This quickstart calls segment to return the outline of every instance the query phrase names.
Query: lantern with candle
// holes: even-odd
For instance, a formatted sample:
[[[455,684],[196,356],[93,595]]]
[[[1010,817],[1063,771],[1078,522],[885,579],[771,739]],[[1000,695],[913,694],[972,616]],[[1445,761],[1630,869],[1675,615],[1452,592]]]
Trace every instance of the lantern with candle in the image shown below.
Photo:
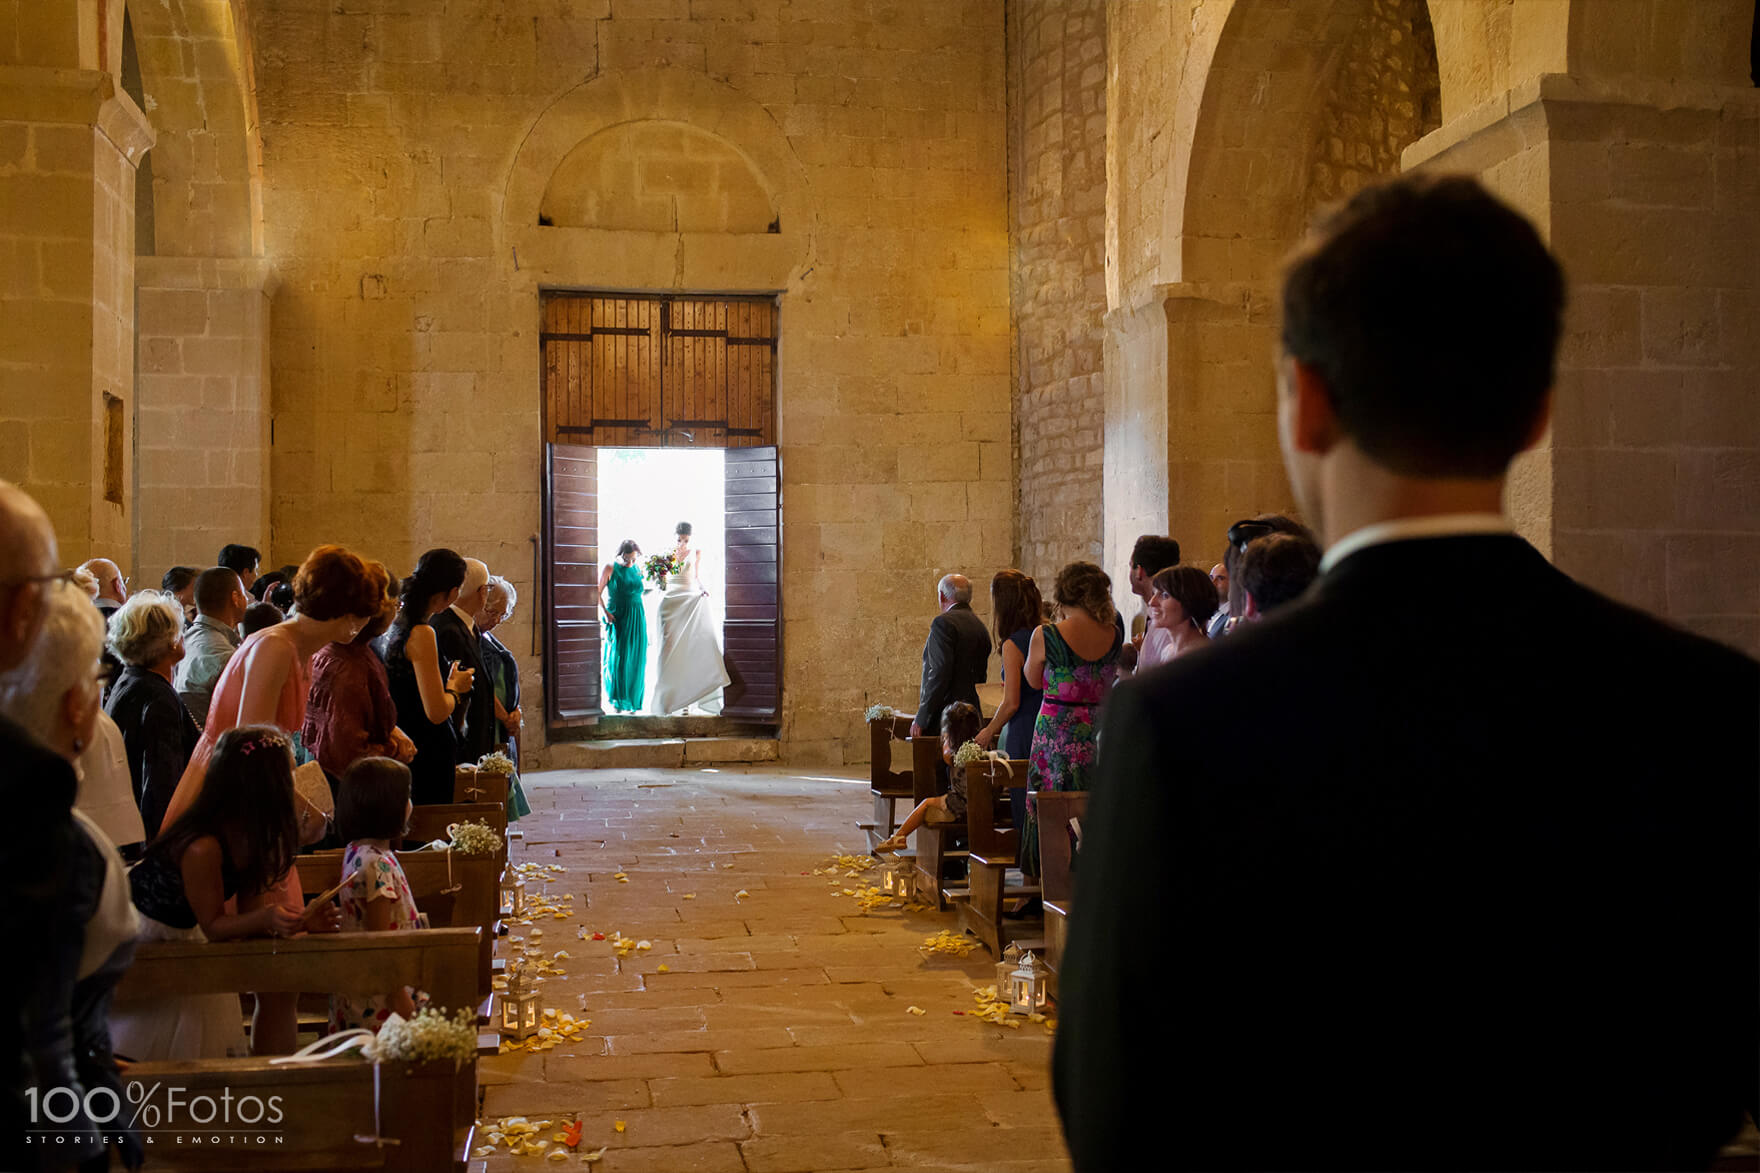
[[[1049,969],[1029,950],[1023,954],[1019,965],[1010,976],[1008,988],[1010,1009],[1012,1013],[1024,1015],[1043,1014],[1049,999],[1048,988]]]
[[[528,976],[520,964],[516,962],[509,965],[507,977],[507,989],[500,1002],[499,1030],[501,1034],[517,1041],[527,1039],[536,1033],[543,1018],[542,996],[535,980]]]

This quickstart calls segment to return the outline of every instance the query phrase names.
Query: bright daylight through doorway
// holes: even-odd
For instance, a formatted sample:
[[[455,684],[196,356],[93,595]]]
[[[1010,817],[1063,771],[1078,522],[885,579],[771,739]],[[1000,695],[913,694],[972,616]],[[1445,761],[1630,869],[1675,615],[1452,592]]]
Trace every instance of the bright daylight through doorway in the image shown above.
[[[725,465],[723,449],[599,448],[597,455],[598,483],[598,548],[602,566],[612,564],[624,539],[633,539],[641,549],[638,569],[649,556],[673,552],[679,522],[692,525],[691,547],[701,552],[700,575],[718,645],[724,616],[725,584]],[[643,707],[629,716],[665,715],[654,712],[662,641],[659,608],[663,590],[646,581],[643,602],[647,643]],[[720,692],[688,711],[693,715],[720,712]],[[611,658],[606,656],[606,673],[611,672]],[[611,697],[610,682],[607,678],[605,696]]]

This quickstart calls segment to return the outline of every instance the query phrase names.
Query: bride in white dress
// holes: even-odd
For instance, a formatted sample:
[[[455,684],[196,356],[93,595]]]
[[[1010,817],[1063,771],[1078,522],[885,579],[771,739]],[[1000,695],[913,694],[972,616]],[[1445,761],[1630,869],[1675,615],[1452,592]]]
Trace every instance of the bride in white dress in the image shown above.
[[[684,569],[668,579],[659,607],[661,653],[652,711],[660,716],[676,713],[695,705],[714,714],[720,712],[722,689],[729,683],[707,593],[700,585],[700,550],[690,547],[691,525],[682,521],[677,528],[678,543],[674,555]]]

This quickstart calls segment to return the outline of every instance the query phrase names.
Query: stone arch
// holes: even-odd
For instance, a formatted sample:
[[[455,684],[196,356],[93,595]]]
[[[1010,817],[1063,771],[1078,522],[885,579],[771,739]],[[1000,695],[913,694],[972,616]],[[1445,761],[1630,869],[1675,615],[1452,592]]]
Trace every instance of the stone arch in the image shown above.
[[[253,257],[262,253],[261,152],[248,23],[238,0],[132,0],[128,9],[139,61],[148,117],[158,134],[152,168],[155,239],[151,252],[161,256],[210,257]]]
[[[655,69],[606,73],[563,94],[538,117],[518,149],[504,190],[501,229],[533,282],[630,288],[783,289],[811,265],[816,220],[804,169],[777,122],[763,106],[739,91],[691,70]],[[678,140],[680,161],[686,161],[684,135],[702,149],[700,161],[729,173],[738,192],[738,208],[715,224],[705,213],[672,223],[661,222],[624,201],[608,219],[576,197],[601,149],[667,134]],[[677,188],[684,178],[676,174],[656,186]],[[761,228],[754,225],[761,203],[768,216]],[[552,218],[566,206],[564,220]]]

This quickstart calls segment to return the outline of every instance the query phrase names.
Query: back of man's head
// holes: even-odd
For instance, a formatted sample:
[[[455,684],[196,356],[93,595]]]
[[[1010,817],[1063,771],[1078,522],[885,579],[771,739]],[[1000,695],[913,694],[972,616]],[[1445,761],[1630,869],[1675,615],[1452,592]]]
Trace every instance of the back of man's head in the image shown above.
[[[195,602],[199,613],[225,621],[229,616],[235,592],[242,592],[241,582],[236,571],[225,567],[215,567],[201,572],[195,580]]]
[[[1499,477],[1531,438],[1552,382],[1565,298],[1563,272],[1532,225],[1469,177],[1416,173],[1365,189],[1323,218],[1287,268],[1282,289],[1284,350],[1320,375],[1341,428],[1371,460],[1401,475],[1434,478]]]
[[[1290,517],[1280,514],[1261,514],[1230,526],[1223,564],[1228,583],[1227,601],[1232,615],[1240,615],[1244,605],[1243,590],[1240,578],[1240,563],[1247,544],[1257,539],[1273,534],[1293,534],[1317,546],[1318,540],[1310,528]]]
[[[478,559],[467,557],[464,560],[466,568],[465,577],[460,590],[460,599],[468,598],[484,587],[489,579],[489,572],[485,563]]]
[[[1277,533],[1251,541],[1241,558],[1238,576],[1241,592],[1247,597],[1258,615],[1262,616],[1298,598],[1318,578],[1321,550],[1312,539],[1297,533]]]
[[[1149,578],[1169,567],[1177,565],[1181,558],[1180,546],[1176,539],[1162,535],[1142,535],[1135,541],[1128,565],[1139,569]]]
[[[937,584],[938,598],[945,602],[955,604],[970,604],[972,596],[972,587],[970,581],[963,575],[955,573],[944,576]]]
[[[217,559],[217,565],[240,573],[255,571],[261,560],[261,555],[256,548],[240,544],[226,544],[221,550]]]
[[[17,486],[0,479],[0,673],[16,665],[27,655],[42,621],[44,592],[49,584],[25,582],[54,573],[58,552],[53,529],[45,512],[37,502]]]

